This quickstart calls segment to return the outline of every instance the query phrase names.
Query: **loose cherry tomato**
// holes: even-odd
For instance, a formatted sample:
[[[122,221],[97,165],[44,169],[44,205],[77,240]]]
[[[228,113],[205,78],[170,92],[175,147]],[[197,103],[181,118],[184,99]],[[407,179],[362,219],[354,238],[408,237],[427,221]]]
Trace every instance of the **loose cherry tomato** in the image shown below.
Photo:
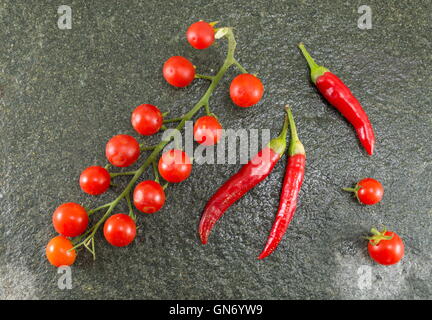
[[[121,247],[126,246],[131,243],[134,239],[136,235],[136,225],[133,219],[129,215],[123,214],[115,214],[107,219],[104,225],[104,235],[107,241],[112,245],[117,247]]]
[[[116,135],[109,140],[106,146],[106,156],[109,162],[113,165],[119,167],[126,167],[132,165],[138,158],[140,154],[140,148],[139,144],[135,138],[129,135]]]
[[[104,168],[100,166],[90,166],[83,171],[80,176],[79,181],[80,186],[83,191],[88,194],[93,195],[98,195],[104,193],[110,186],[111,178],[109,172]]]
[[[157,133],[160,129],[163,124],[163,117],[161,112],[156,106],[149,104],[142,104],[135,108],[132,114],[131,118],[131,122],[134,129],[140,134],[148,136]]]
[[[70,202],[61,205],[57,208],[53,214],[52,219],[53,225],[56,231],[60,234],[67,237],[75,237],[83,233],[86,229],[89,221],[87,212],[82,206],[76,203]]]
[[[199,143],[208,146],[216,144],[220,141],[222,134],[222,126],[216,118],[212,116],[203,116],[198,119],[195,123],[193,130],[194,134],[194,139]]]
[[[193,23],[188,29],[186,33],[187,39],[191,46],[197,49],[205,49],[211,46],[215,39],[215,32],[213,27],[208,23],[204,21],[198,21],[200,22]]]
[[[368,250],[369,254],[373,260],[382,265],[392,265],[397,263],[403,258],[404,254],[404,245],[402,239],[394,232],[385,230],[382,232],[380,232],[374,228],[370,231],[374,234],[372,237],[369,237]]]
[[[232,80],[230,87],[230,95],[232,100],[237,106],[244,107],[249,107],[259,102],[262,97],[264,92],[264,88],[262,82],[258,78],[251,74],[244,73],[237,76]]]
[[[147,180],[140,183],[135,187],[133,195],[133,201],[136,208],[142,212],[151,214],[161,209],[165,202],[165,194],[164,190],[161,185],[157,182],[152,180]]]
[[[384,192],[384,188],[380,182],[374,179],[370,178],[365,178],[357,183],[356,188],[344,188],[345,192],[346,191],[354,192],[359,202],[363,204],[370,205],[376,204],[382,200]]]
[[[162,155],[159,161],[158,167],[160,175],[167,181],[173,183],[177,183],[183,181],[188,178],[190,174],[192,169],[192,165],[190,159],[187,154],[183,151],[175,149],[171,149]]]
[[[163,69],[163,75],[166,81],[170,84],[176,87],[184,87],[190,84],[194,80],[195,76],[195,68],[191,62],[187,59],[181,56],[173,56],[167,60],[164,64]]]
[[[46,247],[46,255],[48,260],[53,266],[57,267],[64,266],[68,266],[72,265],[75,261],[76,257],[76,250],[70,250],[73,246],[72,242],[64,236],[56,236],[50,240]]]

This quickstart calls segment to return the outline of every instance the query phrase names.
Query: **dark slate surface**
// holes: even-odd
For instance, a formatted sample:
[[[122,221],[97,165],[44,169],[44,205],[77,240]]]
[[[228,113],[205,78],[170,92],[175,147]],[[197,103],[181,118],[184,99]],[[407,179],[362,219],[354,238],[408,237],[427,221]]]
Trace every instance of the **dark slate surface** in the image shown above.
[[[360,31],[357,27],[359,1],[138,1],[69,1],[64,2],[73,8],[73,29],[64,31],[57,29],[57,1],[1,1],[0,6],[0,130],[2,154],[0,158],[0,298],[73,298],[177,298],[336,299],[359,298],[432,298],[431,263],[431,128],[431,4],[429,0],[416,1],[415,5],[399,1],[368,1],[373,13],[373,29]],[[204,73],[217,69],[225,56],[225,43],[197,52],[186,43],[184,33],[188,25],[198,19],[219,20],[222,25],[235,27],[238,44],[237,56],[246,68],[263,79],[266,91],[260,105],[244,110],[233,106],[227,94],[229,80],[235,73],[229,73],[210,102],[225,128],[269,128],[274,136],[281,126],[282,105],[290,103],[297,119],[299,132],[307,149],[308,167],[297,214],[279,249],[266,261],[257,261],[275,214],[286,158],[278,164],[270,177],[234,206],[217,225],[207,246],[200,246],[196,231],[202,208],[217,187],[241,165],[195,165],[192,178],[169,189],[166,207],[158,214],[139,217],[139,231],[135,244],[123,249],[115,249],[106,244],[101,235],[97,236],[97,261],[93,262],[89,253],[81,252],[73,269],[73,289],[61,291],[57,287],[58,273],[44,258],[44,245],[55,234],[50,221],[53,210],[62,202],[73,201],[93,206],[112,199],[119,190],[114,190],[97,199],[84,195],[76,182],[80,171],[88,165],[105,164],[104,145],[111,136],[119,133],[134,134],[129,122],[130,111],[140,103],[153,103],[177,116],[190,109],[206,89],[206,81],[197,81],[187,89],[177,90],[166,84],[161,75],[161,64],[172,54],[186,55]],[[361,150],[352,128],[337,112],[324,102],[308,80],[308,68],[295,45],[302,40],[317,60],[342,77],[363,104],[373,123],[377,138],[376,154],[370,158]],[[368,258],[362,238],[370,227],[383,225],[396,231],[405,239],[406,255],[402,263],[392,267],[379,267]],[[339,189],[368,175],[383,181],[386,191],[382,204],[365,208]],[[362,269],[371,271],[372,287],[362,289],[358,285]]]

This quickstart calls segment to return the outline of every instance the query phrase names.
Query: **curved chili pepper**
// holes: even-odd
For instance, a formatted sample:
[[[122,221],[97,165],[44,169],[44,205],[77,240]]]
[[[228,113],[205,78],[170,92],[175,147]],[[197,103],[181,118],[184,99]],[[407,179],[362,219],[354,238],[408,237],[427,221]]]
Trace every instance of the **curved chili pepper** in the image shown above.
[[[290,109],[287,105],[286,109],[288,113],[291,135],[288,162],[283,184],[278,211],[273,225],[265,247],[258,259],[263,259],[272,253],[278,245],[286,231],[294,215],[296,209],[298,196],[304,177],[305,165],[306,159],[304,147],[298,137],[294,120]]]
[[[373,129],[367,115],[359,102],[354,96],[346,85],[335,75],[326,68],[315,63],[313,59],[307,51],[303,43],[299,43],[299,47],[308,63],[311,71],[311,80],[317,87],[321,94],[325,97],[328,102],[341,112],[344,117],[353,125],[357,133],[359,140],[369,155],[373,154],[375,142],[375,137]]]
[[[202,243],[206,244],[210,233],[214,225],[223,215],[228,208],[268,176],[285,151],[286,147],[286,138],[288,127],[288,118],[286,115],[283,128],[279,136],[271,140],[265,148],[260,151],[234,175],[220,187],[207,203],[201,219],[198,232]]]

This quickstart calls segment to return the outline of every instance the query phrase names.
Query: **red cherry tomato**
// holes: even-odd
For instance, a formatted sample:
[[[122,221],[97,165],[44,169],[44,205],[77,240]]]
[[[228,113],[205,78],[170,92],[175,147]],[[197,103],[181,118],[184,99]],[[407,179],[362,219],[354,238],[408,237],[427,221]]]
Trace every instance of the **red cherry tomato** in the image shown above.
[[[215,39],[215,32],[213,27],[208,23],[204,21],[198,21],[200,22],[193,23],[188,29],[186,33],[187,39],[191,46],[197,49],[205,49],[211,46]]]
[[[131,121],[133,128],[140,134],[148,136],[157,133],[160,129],[163,124],[163,117],[161,112],[156,106],[149,104],[142,104],[135,108],[132,114]]]
[[[151,180],[147,180],[140,183],[135,187],[133,195],[133,201],[136,208],[142,212],[151,214],[161,209],[165,202],[165,193],[161,185],[155,181]]]
[[[262,97],[264,92],[264,88],[262,82],[258,78],[251,74],[245,74],[247,73],[236,76],[232,81],[230,87],[230,95],[232,100],[237,106],[244,107],[249,107],[259,102]]]
[[[110,186],[111,178],[109,172],[104,168],[100,166],[92,166],[85,169],[81,174],[79,179],[79,183],[82,190],[86,193],[92,195],[98,195],[104,193]]]
[[[344,188],[345,191],[354,192],[359,202],[363,204],[370,205],[376,204],[382,200],[384,192],[384,188],[380,182],[374,179],[370,178],[365,178],[357,183],[357,185],[353,188]]]
[[[104,235],[107,241],[112,245],[117,247],[121,247],[126,246],[131,243],[134,239],[136,235],[136,225],[133,219],[129,215],[123,214],[115,214],[107,219],[104,225]]]
[[[222,126],[216,118],[212,116],[203,116],[198,119],[195,123],[193,130],[194,134],[194,139],[199,143],[208,146],[216,144],[220,141],[222,134]]]
[[[106,146],[106,156],[109,162],[113,165],[117,167],[126,167],[132,165],[138,158],[140,154],[140,148],[139,144],[135,138],[129,135],[116,135],[109,140]]]
[[[60,234],[67,237],[75,237],[83,233],[86,229],[89,221],[87,213],[83,207],[77,203],[69,202],[61,205],[57,208],[53,214],[52,219],[53,225],[56,231]]]
[[[183,181],[188,178],[190,174],[192,169],[192,165],[190,159],[184,151],[173,149],[164,153],[161,157],[159,161],[158,167],[160,175],[167,181],[173,183],[177,183]]]
[[[167,60],[164,64],[163,69],[163,75],[166,81],[170,84],[176,87],[184,87],[190,84],[194,80],[195,76],[195,69],[192,63],[187,59],[181,56],[173,56]]]
[[[374,236],[369,238],[368,249],[369,254],[373,260],[382,265],[392,265],[397,263],[403,258],[404,254],[404,245],[402,240],[395,232],[389,231],[384,231],[379,236],[376,232]],[[378,239],[385,237],[389,238],[380,240]]]
[[[72,265],[75,261],[76,257],[76,250],[70,250],[73,246],[72,242],[64,236],[56,236],[50,240],[46,247],[46,256],[48,260],[53,266],[57,267],[64,266],[68,266]]]

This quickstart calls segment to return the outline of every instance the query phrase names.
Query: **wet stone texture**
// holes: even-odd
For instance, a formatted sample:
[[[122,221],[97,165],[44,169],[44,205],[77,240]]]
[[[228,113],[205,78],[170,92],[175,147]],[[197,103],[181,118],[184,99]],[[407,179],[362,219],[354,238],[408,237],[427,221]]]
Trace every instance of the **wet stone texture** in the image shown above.
[[[0,143],[0,299],[139,298],[148,299],[175,298],[329,299],[370,298],[409,299],[432,298],[431,256],[432,174],[430,137],[432,128],[431,109],[431,1],[416,1],[415,5],[399,1],[367,1],[372,9],[372,30],[360,30],[357,26],[359,1],[353,1],[90,1],[63,1],[72,7],[72,30],[59,30],[57,26],[57,1],[29,1],[0,2]],[[208,83],[199,79],[187,88],[179,90],[169,86],[161,76],[161,66],[170,55],[183,55],[191,59],[201,73],[208,74],[217,70],[225,57],[226,43],[222,40],[208,50],[198,51],[187,45],[184,34],[187,26],[198,19],[219,20],[221,26],[234,26],[238,44],[237,58],[248,70],[263,79],[265,94],[259,105],[246,109],[234,107],[227,94],[229,83],[236,71],[229,71],[211,100],[211,106],[226,129],[269,129],[274,137],[281,126],[284,106],[288,102],[294,110],[299,132],[307,151],[307,171],[296,216],[277,251],[264,262],[256,259],[263,247],[276,211],[286,160],[285,155],[271,176],[230,209],[217,225],[206,247],[199,244],[196,230],[204,204],[218,186],[239,169],[240,164],[195,165],[191,179],[167,189],[168,200],[163,210],[153,215],[139,215],[137,240],[128,248],[116,249],[107,244],[99,232],[96,238],[97,260],[93,261],[89,252],[81,251],[72,270],[73,290],[61,290],[57,288],[58,273],[44,258],[44,245],[55,234],[51,224],[51,213],[61,202],[76,201],[92,208],[111,200],[128,181],[121,178],[119,187],[98,198],[81,193],[77,180],[79,174],[87,165],[105,165],[104,144],[117,133],[134,134],[129,121],[131,110],[140,103],[152,103],[176,117],[189,110],[204,92]],[[362,150],[351,126],[322,99],[308,79],[308,67],[295,44],[303,40],[315,58],[343,79],[362,103],[374,126],[377,138],[376,154],[371,158]],[[369,259],[363,237],[372,226],[386,226],[402,235],[406,245],[406,256],[399,265],[381,268]],[[373,207],[363,207],[340,189],[368,176],[378,178],[386,188],[383,202]],[[138,139],[154,144],[158,137]],[[116,212],[127,210],[123,202]]]

